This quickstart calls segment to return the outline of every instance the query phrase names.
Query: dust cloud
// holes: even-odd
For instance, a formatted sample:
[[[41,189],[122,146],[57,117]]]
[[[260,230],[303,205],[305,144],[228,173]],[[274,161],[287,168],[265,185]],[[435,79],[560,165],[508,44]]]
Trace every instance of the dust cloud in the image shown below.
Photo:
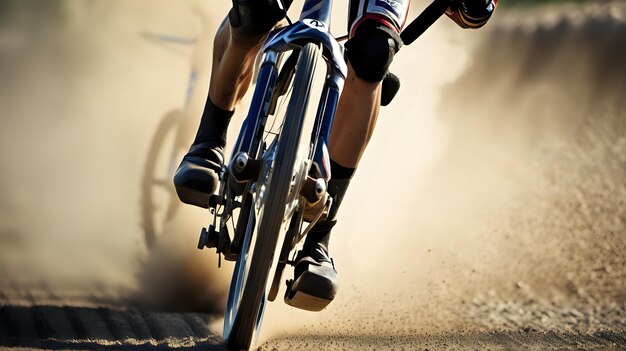
[[[279,340],[299,340],[297,335],[419,335],[457,330],[533,328],[537,330],[589,331],[616,328],[623,331],[626,221],[626,150],[625,83],[624,79],[626,12],[623,2],[563,6],[500,12],[483,31],[461,31],[447,23],[439,23],[412,47],[402,49],[392,67],[404,81],[402,91],[389,108],[383,110],[373,140],[348,194],[331,244],[342,285],[341,293],[324,314],[312,315],[285,308],[265,328]],[[282,320],[298,320],[302,327],[292,332]],[[282,344],[269,341],[268,348]]]
[[[207,2],[147,1],[107,1],[59,1],[42,3],[38,1],[10,1],[2,3],[0,27],[0,148],[3,170],[0,180],[0,284],[4,299],[14,303],[46,303],[134,305],[146,304],[161,309],[213,310],[222,304],[223,292],[215,293],[215,286],[225,287],[224,280],[206,279],[214,274],[217,260],[194,249],[197,231],[206,221],[206,213],[187,209],[179,220],[184,224],[172,232],[159,248],[149,253],[145,249],[140,217],[140,191],[141,177],[149,144],[160,118],[170,110],[184,106],[187,81],[195,55],[192,46],[159,44],[144,39],[145,32],[201,39],[212,36],[219,23],[206,18],[213,10]],[[190,107],[197,109],[206,95],[206,78],[200,79]],[[198,294],[179,292],[187,287]],[[206,71],[207,63],[198,69]]]
[[[471,328],[514,328],[538,320],[537,329],[552,327],[551,321],[533,315],[533,306],[552,306],[556,313],[576,311],[588,317],[587,329],[624,327],[623,317],[616,316],[624,307],[626,131],[624,113],[625,7],[617,2],[499,13],[484,31],[461,31],[448,21],[440,21],[414,45],[401,49],[391,69],[402,78],[403,87],[391,106],[382,110],[375,135],[347,195],[331,246],[342,286],[339,297],[323,314],[309,314],[275,302],[268,309],[262,335],[267,338],[299,334],[409,334]],[[198,229],[206,224],[207,212],[186,207],[166,229],[166,235],[150,253],[144,248],[139,212],[140,178],[150,140],[161,115],[184,104],[191,47],[164,48],[140,37],[145,30],[194,37],[201,33],[211,36],[231,3],[210,1],[66,1],[36,10],[35,0],[6,2],[0,20],[0,156],[4,166],[0,181],[0,285],[3,302],[24,303],[108,304],[123,307],[139,306],[159,309],[220,311],[223,305],[230,267],[216,272],[217,257],[194,249]],[[335,33],[344,34],[345,14],[337,1]],[[206,94],[206,84],[200,84],[191,106],[197,109]],[[555,327],[575,331],[580,325],[560,324]],[[424,6],[424,1],[414,1],[413,12]],[[237,121],[230,132],[232,142]]]

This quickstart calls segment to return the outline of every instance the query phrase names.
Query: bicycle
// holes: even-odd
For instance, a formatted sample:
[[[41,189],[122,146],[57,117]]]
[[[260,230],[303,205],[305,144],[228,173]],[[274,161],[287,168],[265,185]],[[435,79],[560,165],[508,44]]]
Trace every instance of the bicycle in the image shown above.
[[[201,99],[196,94],[199,77],[203,75],[205,60],[199,49],[209,39],[204,37],[194,38],[189,38],[166,34],[142,33],[142,37],[147,40],[164,46],[168,44],[174,45],[166,47],[187,57],[187,53],[178,51],[178,47],[193,46],[191,54],[191,70],[188,79],[184,105],[166,113],[157,126],[149,147],[141,178],[141,186],[140,207],[145,246],[152,248],[166,225],[177,213],[181,206],[171,180],[181,157],[186,151],[194,132],[197,112],[195,106],[192,102]],[[206,29],[202,33],[210,33]]]
[[[332,199],[326,192],[326,185],[331,176],[327,144],[336,109],[347,72],[347,66],[343,58],[343,49],[329,31],[332,0],[305,0],[299,20],[294,23],[287,17],[289,24],[270,33],[262,49],[263,57],[249,112],[242,126],[229,163],[221,169],[219,193],[210,197],[209,207],[213,216],[212,224],[201,232],[198,248],[215,248],[218,254],[220,267],[222,255],[228,261],[236,261],[229,292],[224,321],[224,340],[228,349],[249,349],[257,336],[268,301],[274,301],[278,295],[283,269],[295,263],[289,259],[299,243],[332,206]],[[402,32],[401,37],[405,44],[410,44],[443,15],[452,0],[436,0]],[[300,296],[290,288],[292,281],[287,281],[285,300],[288,304],[295,302],[312,311],[320,310],[320,304],[309,296]],[[318,105],[310,105],[314,79],[323,80]],[[313,210],[313,216],[305,219],[304,212]],[[316,108],[315,113],[308,113],[311,106]],[[303,130],[311,131],[309,137]]]

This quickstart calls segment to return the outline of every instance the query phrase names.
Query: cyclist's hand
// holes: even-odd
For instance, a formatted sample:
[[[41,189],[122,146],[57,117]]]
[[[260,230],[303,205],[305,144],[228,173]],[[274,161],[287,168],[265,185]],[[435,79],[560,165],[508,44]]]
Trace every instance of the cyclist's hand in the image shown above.
[[[447,13],[457,24],[464,28],[479,28],[485,25],[491,16],[495,9],[497,4],[497,0],[453,0],[451,5]]]

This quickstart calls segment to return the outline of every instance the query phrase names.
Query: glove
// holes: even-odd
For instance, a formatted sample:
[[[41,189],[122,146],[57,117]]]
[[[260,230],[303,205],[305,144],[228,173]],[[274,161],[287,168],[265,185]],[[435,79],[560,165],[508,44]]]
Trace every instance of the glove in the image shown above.
[[[485,25],[495,10],[497,4],[497,0],[454,0],[446,13],[446,14],[460,26],[464,28],[479,28]]]

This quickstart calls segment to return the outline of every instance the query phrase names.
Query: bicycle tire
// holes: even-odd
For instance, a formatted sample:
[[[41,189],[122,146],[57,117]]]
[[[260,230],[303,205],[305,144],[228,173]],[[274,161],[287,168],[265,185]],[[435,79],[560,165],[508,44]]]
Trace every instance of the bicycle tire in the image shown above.
[[[156,204],[153,192],[155,184],[155,174],[165,141],[170,133],[174,133],[175,142],[176,144],[176,134],[180,125],[184,119],[184,111],[180,110],[174,110],[167,113],[159,123],[153,137],[150,145],[148,151],[142,174],[140,204],[142,224],[145,244],[149,249],[153,247],[158,237],[162,233],[157,233]],[[164,221],[171,219],[180,205],[175,193],[172,182],[168,179],[163,179],[162,186],[167,187],[168,185],[171,192],[171,199],[168,201]]]
[[[271,177],[269,181],[258,222],[254,248],[249,271],[247,275],[240,302],[237,309],[232,326],[227,330],[225,325],[224,337],[227,348],[231,350],[248,350],[251,345],[255,333],[260,325],[263,311],[263,306],[266,302],[266,289],[281,227],[284,221],[286,204],[290,189],[304,122],[303,116],[307,108],[316,64],[321,55],[321,49],[313,43],[309,43],[301,49],[293,82],[293,92],[289,102],[282,131],[280,135]],[[241,252],[239,257],[245,257]]]

